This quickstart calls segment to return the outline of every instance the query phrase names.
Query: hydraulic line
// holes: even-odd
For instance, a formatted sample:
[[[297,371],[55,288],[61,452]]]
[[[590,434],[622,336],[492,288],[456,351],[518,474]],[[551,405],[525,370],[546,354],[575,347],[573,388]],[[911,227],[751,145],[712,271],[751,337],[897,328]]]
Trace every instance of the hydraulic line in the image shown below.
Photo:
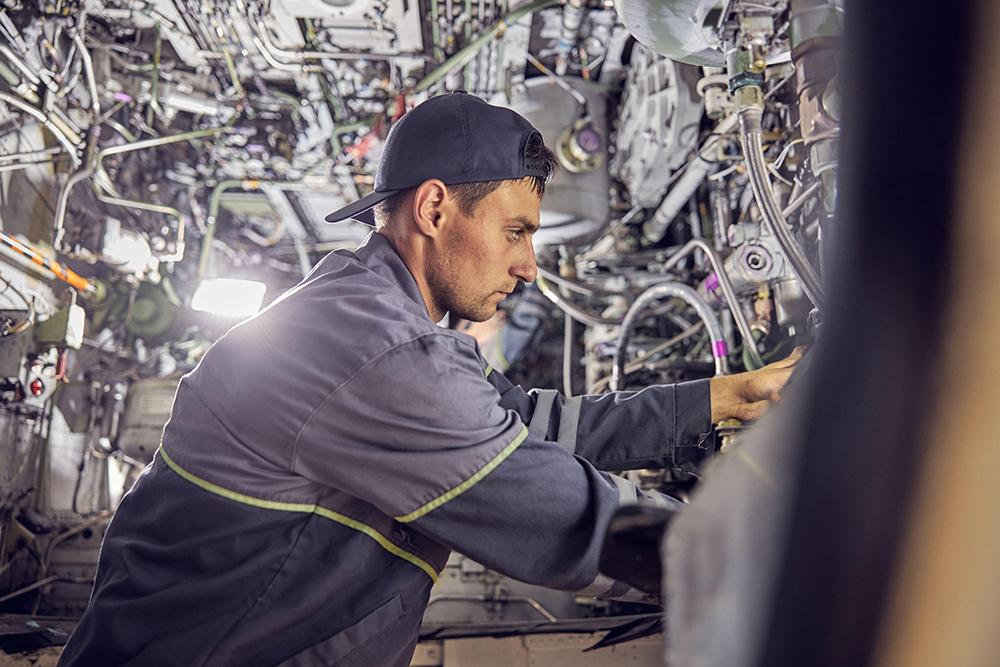
[[[778,241],[806,295],[816,307],[822,309],[823,301],[823,294],[820,282],[811,265],[789,229],[768,177],[762,146],[761,127],[762,109],[756,105],[743,105],[738,112],[741,143],[745,158],[751,188],[763,218]]]
[[[735,129],[737,122],[736,116],[732,114],[719,122],[710,136],[703,143],[696,153],[694,158],[685,164],[683,173],[663,200],[652,217],[642,226],[643,236],[648,240],[655,243],[661,240],[670,224],[688,203],[704,180],[719,166],[716,160],[706,157],[715,149],[721,137]]]
[[[498,34],[506,30],[511,24],[515,23],[524,16],[558,4],[558,0],[535,0],[513,10],[477,36],[465,46],[451,56],[443,63],[415,85],[414,92],[423,92],[447,76],[453,71],[463,67],[474,58],[481,48]]]
[[[245,180],[232,179],[219,182],[213,189],[209,198],[209,205],[206,220],[206,229],[202,239],[197,275],[199,279],[203,277],[206,271],[216,227],[218,215],[221,208],[221,198],[226,191],[235,190],[254,191],[266,187],[286,191],[305,190],[314,191],[321,191],[325,188],[320,185],[315,185],[302,181],[273,181],[249,179]]]
[[[97,288],[95,284],[55,261],[46,257],[30,246],[5,233],[0,230],[0,246],[14,252],[30,261],[50,274],[73,287],[86,296],[91,297],[97,295]]]
[[[650,303],[663,298],[679,298],[694,308],[707,329],[711,341],[716,375],[724,375],[729,372],[727,359],[728,349],[719,321],[710,307],[693,288],[682,283],[672,282],[653,286],[642,293],[629,308],[622,323],[616,348],[610,386],[612,392],[622,389],[625,372],[625,362],[626,350],[632,330]]]
[[[724,297],[739,331],[744,345],[754,363],[760,366],[764,364],[756,345],[749,323],[739,305],[736,293],[720,259],[718,255],[710,245],[701,239],[692,239],[671,256],[660,269],[665,272],[669,271],[688,255],[696,250],[700,250],[707,256],[717,278]]]
[[[599,295],[610,296],[614,296],[623,294],[623,292],[604,289],[587,285],[572,279],[563,277],[558,274],[543,267],[537,267],[539,275],[546,280],[573,291],[589,296]]]
[[[106,148],[96,154],[94,166],[95,171],[103,172],[103,160],[109,156],[181,142],[186,142],[217,135],[227,130],[238,116],[234,115],[226,125],[201,130],[191,131],[163,137],[159,137]],[[177,219],[177,228],[174,253],[158,257],[161,262],[177,262],[182,259],[185,251],[185,234],[186,220],[179,210],[172,207],[121,198],[111,194],[105,194],[98,191],[97,196],[101,201],[114,205],[169,215]],[[60,210],[65,214],[65,207]]]
[[[251,26],[255,28],[256,36],[253,40],[255,44],[265,57],[269,56],[276,62],[288,66],[287,60],[296,63],[302,63],[309,60],[388,60],[401,57],[413,57],[420,58],[422,54],[402,53],[379,53],[358,51],[354,52],[300,51],[291,51],[280,48],[271,41],[267,28],[262,19],[258,18],[250,21]],[[294,69],[300,72],[300,67]]]
[[[621,320],[617,318],[602,318],[591,315],[574,306],[561,297],[548,283],[543,277],[539,276],[536,281],[537,286],[544,296],[550,300],[568,316],[581,323],[592,326],[616,326],[620,324]]]
[[[0,92],[0,100],[30,115],[40,122],[44,127],[50,131],[63,146],[76,167],[80,164],[80,158],[78,154],[78,147],[43,111],[32,105],[7,93]]]

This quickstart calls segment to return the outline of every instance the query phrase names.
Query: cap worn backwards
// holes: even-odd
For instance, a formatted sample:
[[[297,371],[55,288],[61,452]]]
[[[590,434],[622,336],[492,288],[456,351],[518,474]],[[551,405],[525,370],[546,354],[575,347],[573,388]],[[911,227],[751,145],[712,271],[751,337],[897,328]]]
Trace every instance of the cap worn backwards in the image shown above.
[[[338,222],[351,218],[374,226],[372,207],[400,191],[415,187],[430,179],[438,179],[447,184],[519,179],[532,176],[547,176],[544,164],[533,163],[525,159],[525,149],[530,137],[540,134],[526,119],[510,109],[489,104],[480,98],[461,91],[429,98],[407,113],[393,125],[386,139],[376,174],[372,193],[326,216],[326,222]]]

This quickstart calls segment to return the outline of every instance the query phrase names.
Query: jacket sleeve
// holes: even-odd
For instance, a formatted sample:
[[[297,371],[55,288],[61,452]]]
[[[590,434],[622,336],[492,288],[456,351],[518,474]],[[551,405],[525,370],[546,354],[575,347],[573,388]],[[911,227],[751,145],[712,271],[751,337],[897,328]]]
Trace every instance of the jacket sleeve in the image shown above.
[[[585,395],[566,398],[556,390],[533,390],[526,392],[495,370],[490,370],[487,378],[500,394],[500,406],[516,411],[534,434],[557,443],[568,451],[586,459],[599,469],[617,471],[644,468],[667,468],[677,473],[686,474],[696,473],[700,463],[717,449],[711,419],[709,380],[703,380],[667,385],[654,385],[637,392],[617,392],[601,395]]]
[[[292,455],[295,472],[368,501],[394,518],[493,569],[526,582],[588,594],[629,599],[629,587],[599,575],[597,566],[604,535],[613,511],[622,503],[647,502],[676,509],[680,503],[659,493],[645,493],[624,479],[598,470],[586,460],[531,432],[518,411],[502,408],[498,391],[486,380],[482,362],[472,344],[447,331],[419,336],[369,361],[350,381],[327,397],[300,432]]]

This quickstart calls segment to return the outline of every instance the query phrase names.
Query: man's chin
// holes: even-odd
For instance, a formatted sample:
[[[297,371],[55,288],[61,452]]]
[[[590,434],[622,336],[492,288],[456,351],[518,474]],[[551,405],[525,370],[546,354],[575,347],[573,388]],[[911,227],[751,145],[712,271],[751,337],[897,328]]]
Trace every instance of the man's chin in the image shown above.
[[[452,310],[451,314],[453,318],[458,318],[474,322],[484,322],[492,318],[498,310],[497,305],[489,304],[485,304],[474,309],[469,309],[461,311]]]

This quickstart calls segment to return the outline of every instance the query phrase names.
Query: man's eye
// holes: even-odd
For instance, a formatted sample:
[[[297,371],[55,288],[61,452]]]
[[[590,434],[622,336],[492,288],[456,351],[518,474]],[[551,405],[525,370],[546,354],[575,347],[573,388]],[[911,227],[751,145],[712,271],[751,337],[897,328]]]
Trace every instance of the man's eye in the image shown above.
[[[516,242],[520,240],[524,230],[509,230],[508,233],[512,242]]]

